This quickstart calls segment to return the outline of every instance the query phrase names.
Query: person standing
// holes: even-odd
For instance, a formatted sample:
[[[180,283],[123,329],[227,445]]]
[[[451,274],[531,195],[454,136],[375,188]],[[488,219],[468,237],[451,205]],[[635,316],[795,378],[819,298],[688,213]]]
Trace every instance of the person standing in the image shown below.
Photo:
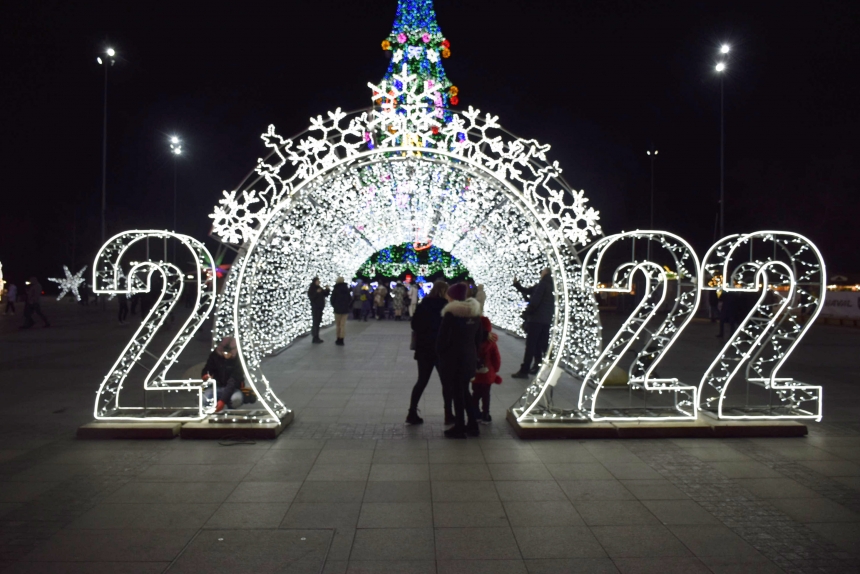
[[[467,436],[479,436],[478,418],[469,389],[469,382],[475,375],[478,356],[478,347],[481,341],[480,303],[473,298],[467,298],[469,287],[464,283],[459,283],[450,287],[445,295],[449,303],[442,309],[442,319],[437,340],[437,366],[443,386],[447,386],[452,397],[454,409],[454,426],[444,432],[445,438],[463,438]]]
[[[489,409],[490,403],[490,390],[493,384],[502,384],[502,378],[497,374],[501,366],[501,359],[498,347],[496,343],[497,338],[492,331],[492,325],[488,318],[481,316],[481,323],[482,328],[480,336],[482,340],[478,353],[479,362],[484,366],[478,370],[472,382],[472,396],[475,410],[477,411],[480,403],[481,422],[488,425],[492,420]]]
[[[373,296],[372,292],[367,284],[362,286],[362,292],[360,297],[361,305],[361,317],[364,322],[367,322],[369,316],[371,316],[373,307],[372,302]]]
[[[411,424],[423,424],[423,419],[418,414],[418,404],[435,368],[437,359],[436,344],[438,334],[442,319],[442,310],[447,304],[445,297],[448,287],[446,282],[439,280],[433,283],[433,288],[428,296],[424,298],[411,317],[414,357],[417,363],[418,373],[418,378],[413,388],[406,423]],[[454,424],[454,418],[452,408],[452,399],[443,385],[443,397],[445,412],[445,425]]]
[[[361,319],[362,307],[362,298],[363,290],[362,292],[363,285],[361,280],[359,279],[356,284],[352,291],[352,306],[353,318],[357,320]]]
[[[374,300],[377,316],[377,320],[382,320],[385,315],[386,305],[388,293],[388,289],[384,285],[380,284],[374,293]]]
[[[326,300],[329,296],[330,290],[321,286],[319,277],[314,277],[307,293],[310,301],[312,314],[312,326],[311,330],[312,338],[312,343],[319,344],[324,342],[319,336],[319,331]]]
[[[6,298],[6,303],[5,314],[14,314],[16,313],[15,304],[17,300],[17,285],[13,283],[10,283],[6,291],[5,300]]]
[[[419,297],[419,288],[414,281],[409,285],[409,314],[410,318],[415,314],[418,303]]]
[[[528,302],[524,315],[526,331],[526,347],[523,362],[517,372],[512,374],[512,378],[526,378],[537,373],[540,367],[544,353],[548,350],[550,330],[554,317],[555,306],[554,287],[550,269],[546,268],[541,271],[539,283],[531,287],[523,287],[518,280],[514,278],[514,286]]]
[[[393,308],[395,317],[395,321],[400,321],[403,312],[405,300],[406,290],[402,283],[398,282],[393,292]]]
[[[331,294],[330,301],[335,315],[336,335],[336,339],[335,344],[339,346],[344,345],[346,323],[352,303],[352,297],[349,286],[345,282],[343,276],[337,278],[336,282]]]
[[[25,324],[20,328],[25,329],[31,328],[35,323],[33,319],[33,314],[38,315],[43,321],[45,327],[50,327],[49,320],[42,314],[40,300],[42,292],[42,286],[34,275],[27,283],[25,308],[24,310]]]
[[[117,298],[118,298],[119,309],[118,310],[118,320],[120,325],[126,325],[129,312],[129,308],[127,295],[120,294]]]

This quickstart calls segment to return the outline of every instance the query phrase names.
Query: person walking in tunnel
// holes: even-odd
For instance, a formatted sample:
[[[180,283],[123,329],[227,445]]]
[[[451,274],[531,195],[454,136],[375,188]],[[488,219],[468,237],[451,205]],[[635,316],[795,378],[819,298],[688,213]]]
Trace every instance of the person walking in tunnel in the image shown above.
[[[529,303],[523,314],[526,337],[526,347],[523,361],[519,370],[511,377],[521,379],[538,373],[544,353],[548,350],[549,342],[550,328],[554,318],[555,305],[554,286],[550,268],[546,267],[541,271],[539,283],[531,287],[523,287],[515,277],[513,285]]]
[[[338,277],[331,293],[330,301],[335,315],[336,337],[335,345],[344,346],[345,331],[347,319],[352,302],[352,297],[349,287],[345,282],[343,277]]]
[[[445,297],[448,287],[446,282],[439,280],[434,283],[431,291],[416,308],[411,318],[414,358],[417,362],[418,378],[412,390],[410,405],[406,420],[407,424],[422,424],[423,420],[418,414],[418,404],[436,366],[437,355],[436,348],[437,337],[442,320],[442,310],[447,304]],[[445,424],[453,424],[454,420],[452,406],[452,399],[443,385],[443,396],[445,412]]]
[[[330,290],[321,286],[319,277],[314,277],[307,293],[311,303],[312,319],[312,327],[311,331],[312,337],[312,343],[317,344],[325,342],[319,336],[319,331],[326,300],[329,296]]]
[[[448,289],[446,297],[449,302],[442,310],[442,319],[437,340],[437,366],[443,386],[448,388],[453,400],[455,425],[444,432],[445,438],[463,438],[480,435],[477,413],[469,389],[469,382],[475,375],[478,356],[478,349],[482,341],[481,316],[481,304],[473,298],[467,298],[469,287],[466,283],[457,283]]]

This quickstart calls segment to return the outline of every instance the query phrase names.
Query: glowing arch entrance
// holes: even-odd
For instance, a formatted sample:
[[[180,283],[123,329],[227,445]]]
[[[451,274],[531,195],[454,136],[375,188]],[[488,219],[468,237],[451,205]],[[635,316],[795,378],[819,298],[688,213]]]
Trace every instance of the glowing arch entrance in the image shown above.
[[[314,275],[329,283],[338,275],[351,275],[371,254],[391,244],[429,239],[462,261],[489,295],[485,312],[496,325],[520,334],[522,302],[512,286],[513,277],[534,281],[540,269],[549,265],[555,278],[557,306],[550,348],[541,370],[518,404],[525,411],[539,410],[546,386],[555,384],[563,368],[582,375],[599,352],[599,322],[593,296],[580,286],[577,246],[590,242],[600,231],[597,212],[586,206],[585,194],[571,190],[561,177],[558,165],[545,159],[549,146],[511,136],[500,127],[495,117],[471,109],[459,115],[436,107],[438,89],[430,82],[422,82],[404,67],[390,84],[371,85],[380,107],[350,116],[338,110],[313,120],[306,137],[297,141],[280,138],[271,126],[263,138],[272,153],[256,167],[257,178],[241,191],[226,192],[213,214],[214,233],[227,243],[240,244],[238,255],[221,296],[216,315],[216,337],[235,335],[248,381],[258,392],[270,419],[284,417],[290,410],[275,395],[260,369],[264,357],[310,330],[310,313],[304,292]]]

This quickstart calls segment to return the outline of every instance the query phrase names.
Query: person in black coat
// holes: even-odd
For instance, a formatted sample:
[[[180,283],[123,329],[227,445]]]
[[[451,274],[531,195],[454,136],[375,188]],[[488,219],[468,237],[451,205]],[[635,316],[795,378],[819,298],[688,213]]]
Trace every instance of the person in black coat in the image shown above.
[[[414,358],[417,362],[418,378],[413,388],[406,423],[411,424],[423,424],[423,419],[418,414],[418,404],[436,365],[437,354],[436,349],[437,336],[442,320],[442,310],[447,304],[446,293],[449,285],[444,281],[436,280],[431,291],[416,308],[411,318],[412,335],[414,342]],[[443,396],[445,411],[445,423],[452,425],[454,421],[451,398],[443,386]]]
[[[345,331],[347,319],[352,305],[352,295],[349,287],[345,282],[343,277],[338,277],[331,294],[330,300],[335,316],[336,334],[337,338],[335,344],[340,346],[344,346]]]
[[[243,394],[241,390],[244,385],[244,372],[237,356],[237,349],[235,339],[231,337],[225,337],[209,356],[206,363],[201,372],[202,379],[206,381],[211,378],[215,379],[217,404],[215,412],[220,412],[226,405],[237,409],[244,401]]]
[[[437,366],[443,386],[448,388],[453,400],[455,420],[454,426],[444,432],[446,438],[464,438],[468,436],[479,436],[478,418],[469,389],[469,382],[475,375],[479,349],[483,333],[481,326],[481,304],[474,298],[467,298],[468,286],[464,283],[458,283],[447,290],[446,297],[449,302],[442,310],[442,319],[437,340]]]
[[[321,343],[325,342],[319,336],[319,331],[325,304],[330,292],[328,288],[323,288],[320,284],[320,278],[314,277],[307,293],[311,303],[312,319],[312,327],[311,331],[313,343]]]
[[[541,272],[539,283],[531,287],[523,287],[516,278],[513,285],[528,302],[524,315],[526,334],[526,347],[523,361],[518,372],[512,374],[512,378],[527,378],[531,374],[537,374],[541,364],[544,353],[548,351],[549,343],[550,329],[554,319],[555,309],[554,284],[549,268],[545,268]]]

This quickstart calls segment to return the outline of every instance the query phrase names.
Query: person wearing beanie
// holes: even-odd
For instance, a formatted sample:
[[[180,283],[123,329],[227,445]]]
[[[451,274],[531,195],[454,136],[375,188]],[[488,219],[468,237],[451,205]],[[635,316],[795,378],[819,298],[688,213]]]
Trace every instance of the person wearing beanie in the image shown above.
[[[523,315],[526,334],[526,347],[523,362],[517,372],[512,374],[512,378],[526,378],[537,373],[540,367],[544,353],[548,350],[550,333],[550,329],[554,319],[555,308],[554,285],[549,267],[541,270],[540,281],[532,287],[523,287],[518,280],[514,278],[514,286],[529,303]]]
[[[477,411],[480,404],[481,422],[488,425],[492,420],[489,409],[490,401],[490,391],[492,384],[502,384],[502,378],[498,375],[501,365],[500,353],[496,342],[497,338],[492,331],[492,325],[488,318],[482,316],[480,337],[482,341],[478,350],[478,359],[484,367],[478,371],[472,381],[472,395],[474,407]]]
[[[335,345],[344,346],[345,332],[347,319],[352,303],[352,297],[349,286],[345,282],[344,277],[338,277],[331,293],[330,300],[335,315],[336,335]]]
[[[481,304],[473,298],[467,298],[469,286],[464,283],[458,283],[448,289],[446,296],[449,302],[441,311],[442,320],[436,344],[437,354],[437,366],[443,386],[447,388],[453,399],[454,413],[454,426],[444,432],[446,438],[466,438],[466,436],[479,436],[478,420],[469,389],[469,383],[475,374],[482,332],[480,319],[481,313]]]

